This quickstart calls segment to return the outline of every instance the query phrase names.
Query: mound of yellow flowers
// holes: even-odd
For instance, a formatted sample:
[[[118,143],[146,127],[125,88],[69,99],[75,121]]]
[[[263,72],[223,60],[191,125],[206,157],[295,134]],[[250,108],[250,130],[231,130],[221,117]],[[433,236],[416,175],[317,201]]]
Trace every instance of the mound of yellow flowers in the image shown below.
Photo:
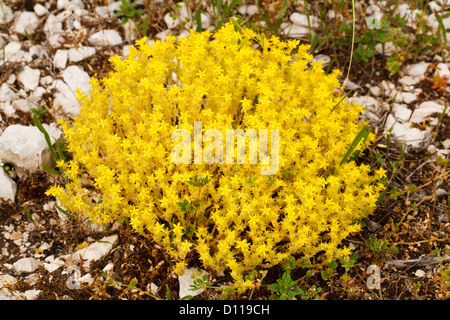
[[[310,258],[320,253],[328,261],[350,254],[350,250],[340,243],[350,234],[361,230],[358,221],[373,212],[379,193],[385,187],[379,182],[385,171],[350,161],[341,162],[352,141],[365,124],[357,121],[363,107],[348,102],[336,94],[338,70],[326,76],[319,63],[310,63],[309,47],[296,41],[282,42],[276,36],[268,39],[246,28],[239,28],[229,23],[215,33],[192,33],[184,38],[169,37],[164,41],[149,45],[146,39],[138,40],[126,59],[111,57],[115,71],[102,80],[92,80],[90,95],[78,94],[82,109],[72,121],[61,121],[72,158],[68,161],[59,161],[57,165],[68,179],[64,186],[52,186],[46,193],[61,201],[61,206],[74,213],[89,216],[94,222],[105,223],[128,217],[133,228],[164,248],[176,264],[175,273],[182,274],[189,260],[197,256],[208,270],[215,272],[228,271],[241,289],[253,285],[245,276],[251,270],[274,266],[292,254]],[[227,129],[279,129],[279,167],[275,175],[262,175],[261,170],[267,163],[192,162],[175,164],[170,155],[179,141],[171,139],[175,130],[184,129],[194,133],[194,121],[201,121],[203,131],[217,129],[225,134]],[[366,145],[360,144],[356,150],[363,150]],[[207,141],[203,141],[202,149],[208,147]],[[367,142],[374,138],[371,133]]]

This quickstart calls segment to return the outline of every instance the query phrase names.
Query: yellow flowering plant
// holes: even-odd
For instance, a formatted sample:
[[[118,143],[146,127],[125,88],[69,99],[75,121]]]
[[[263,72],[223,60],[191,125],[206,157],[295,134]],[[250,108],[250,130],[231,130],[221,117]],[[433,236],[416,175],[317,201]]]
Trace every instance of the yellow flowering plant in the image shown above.
[[[181,275],[190,259],[197,257],[206,269],[215,272],[229,271],[237,286],[244,290],[253,284],[244,276],[252,270],[274,266],[293,254],[309,258],[321,253],[327,262],[348,255],[351,251],[340,242],[350,234],[361,230],[358,221],[373,212],[378,195],[385,188],[379,180],[385,176],[384,171],[348,160],[343,162],[343,156],[365,124],[357,121],[362,107],[344,100],[337,93],[339,71],[327,75],[307,52],[309,47],[296,40],[285,42],[276,37],[266,38],[256,34],[251,30],[228,23],[215,33],[190,31],[190,37],[168,37],[149,45],[145,38],[138,41],[124,60],[117,56],[110,58],[115,70],[102,80],[92,79],[89,96],[78,91],[82,111],[71,121],[61,121],[72,159],[56,163],[68,178],[65,186],[52,186],[47,193],[54,196],[67,211],[87,216],[96,223],[106,223],[128,217],[133,228],[164,248],[176,264],[174,271]],[[267,163],[173,163],[171,154],[178,141],[172,141],[172,133],[181,128],[193,133],[194,121],[201,121],[203,131],[214,128],[225,134],[227,129],[279,129],[279,168],[275,175],[261,175],[261,168],[267,167]],[[354,147],[361,152],[375,137],[371,133],[365,142]]]

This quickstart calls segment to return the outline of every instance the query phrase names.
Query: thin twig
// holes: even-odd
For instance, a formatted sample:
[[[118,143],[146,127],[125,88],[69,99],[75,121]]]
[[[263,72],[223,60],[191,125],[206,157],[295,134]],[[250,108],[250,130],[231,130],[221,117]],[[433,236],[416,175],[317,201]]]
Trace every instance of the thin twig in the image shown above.
[[[348,81],[349,81],[349,76],[352,64],[353,53],[354,49],[355,35],[355,0],[352,0],[352,42],[350,58],[349,65],[346,78],[343,83],[341,89],[341,93],[344,91]]]

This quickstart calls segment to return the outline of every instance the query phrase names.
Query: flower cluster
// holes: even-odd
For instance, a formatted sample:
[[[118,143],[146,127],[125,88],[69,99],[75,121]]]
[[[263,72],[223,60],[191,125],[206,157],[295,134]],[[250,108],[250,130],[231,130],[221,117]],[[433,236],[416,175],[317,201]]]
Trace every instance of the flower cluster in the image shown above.
[[[276,36],[269,39],[255,34],[252,30],[237,27],[230,23],[215,33],[192,33],[186,38],[167,37],[165,42],[156,41],[150,46],[145,38],[138,41],[124,60],[119,57],[110,58],[116,70],[103,80],[92,80],[90,95],[78,94],[82,106],[80,114],[71,121],[61,121],[73,159],[57,164],[69,179],[65,186],[54,186],[47,192],[57,198],[67,210],[90,217],[95,222],[108,223],[122,217],[129,218],[132,227],[165,248],[176,263],[175,271],[181,274],[190,258],[197,255],[205,267],[214,272],[229,271],[236,283],[244,288],[252,284],[244,279],[247,271],[276,265],[289,256],[297,254],[309,258],[321,252],[328,261],[350,254],[349,249],[340,244],[349,234],[360,230],[359,220],[369,215],[374,209],[379,193],[385,187],[379,182],[385,171],[350,161],[340,164],[342,157],[364,124],[356,122],[363,107],[345,100],[336,107],[341,99],[336,93],[338,71],[325,75],[320,63],[312,62],[307,47],[296,41],[282,42]],[[202,121],[203,129],[250,129],[279,129],[279,170],[276,175],[264,176],[260,174],[263,163],[225,164],[174,164],[171,160],[171,151],[178,142],[171,139],[171,133],[178,129],[193,131],[194,121]],[[366,147],[361,144],[356,149],[362,150]]]

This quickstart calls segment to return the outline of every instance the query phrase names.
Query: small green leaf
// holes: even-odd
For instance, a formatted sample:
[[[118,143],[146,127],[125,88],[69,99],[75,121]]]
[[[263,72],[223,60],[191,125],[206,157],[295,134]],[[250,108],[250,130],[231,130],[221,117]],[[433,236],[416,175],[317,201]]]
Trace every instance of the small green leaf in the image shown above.
[[[135,278],[133,278],[127,286],[128,289],[130,290],[134,289],[136,284],[137,284],[137,279]]]
[[[340,163],[340,165],[341,165],[346,162],[349,157],[354,153],[354,151],[361,141],[365,142],[368,137],[370,133],[368,126],[365,126],[357,135],[352,142]]]
[[[43,169],[49,173],[57,176],[62,177],[62,175],[53,168],[50,166],[44,163],[42,163]]]

